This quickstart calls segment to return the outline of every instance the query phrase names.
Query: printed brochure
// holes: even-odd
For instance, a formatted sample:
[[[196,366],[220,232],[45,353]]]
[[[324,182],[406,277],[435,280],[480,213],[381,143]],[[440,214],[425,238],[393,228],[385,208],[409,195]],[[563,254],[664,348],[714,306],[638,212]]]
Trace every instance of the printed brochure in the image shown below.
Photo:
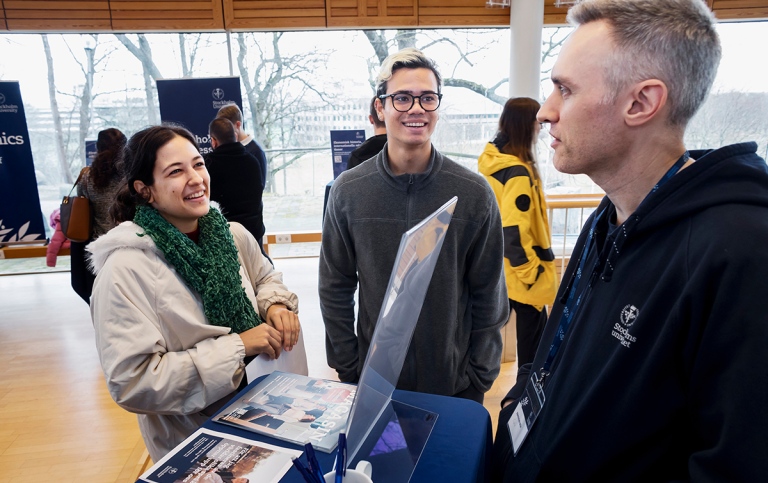
[[[220,413],[212,420],[300,445],[310,442],[316,450],[330,453],[337,447],[338,435],[346,426],[348,415],[357,390],[356,386],[344,383],[279,371],[275,371]]]

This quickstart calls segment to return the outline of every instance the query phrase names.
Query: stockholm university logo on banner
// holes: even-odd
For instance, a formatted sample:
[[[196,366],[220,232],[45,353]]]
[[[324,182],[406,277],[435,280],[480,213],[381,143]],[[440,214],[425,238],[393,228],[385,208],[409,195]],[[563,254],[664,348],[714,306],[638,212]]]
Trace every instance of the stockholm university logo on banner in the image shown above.
[[[218,109],[232,102],[225,99],[225,90],[219,87],[217,87],[212,90],[212,99],[213,97],[212,105],[213,109]]]
[[[0,91],[0,112],[11,113],[15,114],[18,113],[19,106],[15,104],[6,104],[7,99],[5,95]]]

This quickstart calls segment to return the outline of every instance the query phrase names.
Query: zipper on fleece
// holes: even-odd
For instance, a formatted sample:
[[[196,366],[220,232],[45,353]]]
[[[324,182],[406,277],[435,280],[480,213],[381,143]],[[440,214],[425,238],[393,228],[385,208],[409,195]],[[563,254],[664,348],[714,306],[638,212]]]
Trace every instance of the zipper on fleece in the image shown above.
[[[414,184],[414,174],[409,174],[408,186],[406,192],[407,197],[406,204],[406,230],[410,229],[411,225],[412,225],[411,220],[411,190]]]

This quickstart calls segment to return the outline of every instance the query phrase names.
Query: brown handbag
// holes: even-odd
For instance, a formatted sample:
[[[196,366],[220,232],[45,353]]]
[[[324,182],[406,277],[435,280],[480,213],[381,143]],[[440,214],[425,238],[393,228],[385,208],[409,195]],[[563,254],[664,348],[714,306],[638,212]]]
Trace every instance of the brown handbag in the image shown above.
[[[84,196],[72,196],[72,192],[74,191],[84,174],[88,172],[88,167],[84,167],[81,171],[68,196],[64,196],[60,208],[60,223],[62,231],[67,238],[75,242],[85,242],[89,240],[91,236],[91,228],[92,220],[91,215],[90,202],[88,198]]]

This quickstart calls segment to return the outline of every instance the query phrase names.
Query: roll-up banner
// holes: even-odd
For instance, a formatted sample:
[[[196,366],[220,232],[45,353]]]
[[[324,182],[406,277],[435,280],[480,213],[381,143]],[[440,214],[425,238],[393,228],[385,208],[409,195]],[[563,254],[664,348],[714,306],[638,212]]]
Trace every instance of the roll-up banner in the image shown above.
[[[344,171],[346,170],[348,159],[352,151],[361,145],[365,140],[365,130],[331,130],[330,133],[334,178],[335,179]]]
[[[97,140],[85,140],[85,166],[91,166],[95,157],[97,153]]]
[[[24,108],[22,101],[19,83],[15,81],[0,81],[0,243],[41,240],[46,238],[44,225]]]
[[[215,117],[220,107],[228,104],[236,103],[242,112],[242,102],[239,77],[199,78],[171,79],[157,80],[158,98],[162,123],[168,122],[182,125],[194,134],[203,155],[212,150],[208,131],[209,124]]]

